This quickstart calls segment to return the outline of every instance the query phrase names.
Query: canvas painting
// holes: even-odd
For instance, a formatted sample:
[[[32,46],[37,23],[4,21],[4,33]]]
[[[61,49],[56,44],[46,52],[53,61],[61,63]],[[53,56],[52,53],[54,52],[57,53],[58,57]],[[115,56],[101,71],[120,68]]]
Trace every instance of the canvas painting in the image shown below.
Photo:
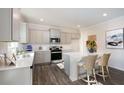
[[[107,48],[118,48],[116,49],[120,48],[124,48],[124,33],[123,29],[116,29],[118,30],[114,30],[106,32],[106,42]]]

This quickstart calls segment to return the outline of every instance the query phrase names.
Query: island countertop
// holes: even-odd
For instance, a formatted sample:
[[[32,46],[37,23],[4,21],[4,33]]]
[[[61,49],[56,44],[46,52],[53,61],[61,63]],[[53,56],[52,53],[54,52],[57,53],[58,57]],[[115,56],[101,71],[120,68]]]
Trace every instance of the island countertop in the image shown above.
[[[11,66],[7,65],[0,65],[0,71],[8,70],[13,69],[22,68],[29,67],[33,65],[34,53],[35,52],[28,52],[30,53],[26,53],[22,55],[17,56],[17,60],[15,61],[15,65]]]

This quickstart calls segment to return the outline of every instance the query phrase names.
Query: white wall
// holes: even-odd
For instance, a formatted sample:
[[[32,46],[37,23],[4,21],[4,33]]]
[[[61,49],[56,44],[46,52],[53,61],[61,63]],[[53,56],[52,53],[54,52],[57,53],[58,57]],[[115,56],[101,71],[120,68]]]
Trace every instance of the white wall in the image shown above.
[[[124,71],[124,49],[106,49],[105,42],[105,35],[106,31],[120,28],[124,28],[124,16],[120,16],[122,17],[119,17],[115,19],[110,20],[96,25],[91,26],[87,28],[83,28],[80,30],[82,34],[81,42],[82,41],[84,43],[86,42],[88,34],[89,35],[94,35],[94,33],[97,37],[97,40],[98,52],[104,53],[105,52],[110,52],[112,54],[110,59],[109,66],[113,67],[114,68],[119,69]],[[85,43],[84,45],[80,47],[82,52],[85,54],[87,54],[87,52],[88,54],[87,49],[85,45],[86,45]]]

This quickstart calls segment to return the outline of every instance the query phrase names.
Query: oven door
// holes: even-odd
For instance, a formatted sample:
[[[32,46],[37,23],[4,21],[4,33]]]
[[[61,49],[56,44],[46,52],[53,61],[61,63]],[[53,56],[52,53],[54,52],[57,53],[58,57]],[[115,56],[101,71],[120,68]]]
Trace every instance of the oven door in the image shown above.
[[[51,61],[60,60],[62,60],[62,52],[51,52]]]

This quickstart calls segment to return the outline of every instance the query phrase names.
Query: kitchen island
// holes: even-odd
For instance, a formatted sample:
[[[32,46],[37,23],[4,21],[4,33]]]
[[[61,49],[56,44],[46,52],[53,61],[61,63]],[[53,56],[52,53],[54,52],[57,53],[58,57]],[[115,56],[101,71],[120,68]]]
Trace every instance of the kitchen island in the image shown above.
[[[10,66],[8,65],[0,65],[0,85],[31,85],[32,83],[32,70],[31,68],[33,64],[34,54],[33,52],[29,53],[26,53],[22,55],[17,56],[17,60],[15,61],[15,65]]]
[[[69,52],[67,53],[63,53],[64,64],[64,68],[65,72],[69,77],[72,81],[78,80],[77,66],[79,62],[83,56],[83,54],[79,52]]]

